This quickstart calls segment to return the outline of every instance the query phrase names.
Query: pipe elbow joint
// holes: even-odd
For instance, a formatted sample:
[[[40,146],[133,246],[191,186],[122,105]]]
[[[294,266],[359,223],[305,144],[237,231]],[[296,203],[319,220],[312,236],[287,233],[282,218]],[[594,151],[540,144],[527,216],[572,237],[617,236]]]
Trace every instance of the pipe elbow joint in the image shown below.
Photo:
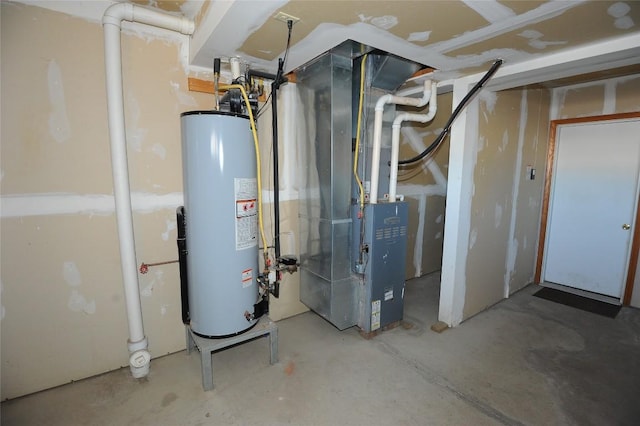
[[[134,8],[132,4],[128,3],[117,3],[108,7],[105,11],[102,20],[103,25],[109,24],[114,25],[120,27],[123,20],[132,20]]]
[[[389,94],[388,94],[381,96],[376,103],[375,110],[376,111],[382,111],[384,110],[384,106],[388,103],[390,103],[393,98],[393,95]]]
[[[182,18],[181,20],[181,24],[180,33],[184,34],[185,35],[191,35],[194,33],[195,29],[195,22],[192,20],[186,18]]]
[[[403,122],[408,120],[408,114],[406,113],[400,113],[402,114],[398,114],[395,118],[392,125],[392,128],[400,128],[402,123]]]

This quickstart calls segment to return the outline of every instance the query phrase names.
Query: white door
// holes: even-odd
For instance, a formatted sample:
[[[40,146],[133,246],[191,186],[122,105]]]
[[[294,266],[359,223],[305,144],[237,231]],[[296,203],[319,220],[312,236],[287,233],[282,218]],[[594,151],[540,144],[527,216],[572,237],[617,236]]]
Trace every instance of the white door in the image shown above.
[[[543,273],[543,280],[621,299],[626,278],[638,195],[640,167],[640,119],[602,121],[559,125],[556,130],[556,150],[547,226]]]

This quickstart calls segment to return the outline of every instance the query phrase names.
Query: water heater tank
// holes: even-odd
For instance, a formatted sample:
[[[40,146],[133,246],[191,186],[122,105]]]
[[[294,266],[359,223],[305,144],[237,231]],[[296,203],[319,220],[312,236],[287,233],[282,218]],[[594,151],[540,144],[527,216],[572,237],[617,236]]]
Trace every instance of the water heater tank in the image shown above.
[[[256,320],[248,320],[246,314],[253,313],[258,294],[256,278],[258,273],[258,235],[257,216],[258,212],[255,152],[248,116],[216,111],[194,111],[181,114],[184,202],[184,210],[186,229],[189,316],[191,329],[197,334],[208,337],[225,337],[241,333],[255,325]]]

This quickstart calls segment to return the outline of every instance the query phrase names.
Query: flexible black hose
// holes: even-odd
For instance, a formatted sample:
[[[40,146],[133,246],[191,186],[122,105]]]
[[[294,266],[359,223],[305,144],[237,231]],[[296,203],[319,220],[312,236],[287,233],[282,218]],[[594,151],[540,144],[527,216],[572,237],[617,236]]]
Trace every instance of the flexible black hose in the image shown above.
[[[398,165],[407,165],[421,160],[435,150],[449,133],[452,125],[454,121],[467,104],[495,73],[502,64],[502,60],[498,58],[487,72],[481,79],[466,95],[456,108],[448,120],[440,134],[438,136],[423,152],[412,158],[398,161]]]

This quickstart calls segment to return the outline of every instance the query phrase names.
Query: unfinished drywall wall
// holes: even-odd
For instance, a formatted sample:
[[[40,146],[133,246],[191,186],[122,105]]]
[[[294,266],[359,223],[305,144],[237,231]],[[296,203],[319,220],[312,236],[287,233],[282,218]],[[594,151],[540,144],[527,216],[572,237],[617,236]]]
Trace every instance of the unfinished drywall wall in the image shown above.
[[[628,76],[596,81],[557,88],[553,89],[553,99],[551,109],[550,120],[601,115],[640,111],[640,75],[636,74]],[[640,308],[640,261],[638,262],[631,305]]]
[[[421,276],[441,269],[445,209],[446,179],[448,163],[449,141],[447,137],[438,151],[429,159],[399,168],[398,180],[398,194],[404,194],[409,206],[409,215],[406,272],[407,279]],[[404,159],[412,157],[421,152],[434,141],[451,115],[452,107],[452,97],[450,92],[437,96],[438,110],[434,120],[428,123],[404,122],[402,128],[399,158]],[[428,164],[430,160],[442,174],[445,181],[436,180]],[[417,112],[415,108],[398,107],[398,111]],[[418,113],[427,113],[428,106],[421,109]]]
[[[530,179],[529,167],[540,171],[544,168],[548,135],[548,118],[549,98],[548,89],[515,89],[495,93],[487,90],[480,94],[479,99],[477,157],[473,177],[473,191],[469,242],[466,269],[466,291],[463,318],[467,318],[481,311],[533,281],[543,180],[539,173],[534,181]]]
[[[2,214],[1,264],[2,270],[2,399],[11,398],[128,365],[127,341],[128,333],[114,211],[105,90],[103,35],[101,24],[30,6],[1,2],[2,156],[1,160]],[[186,92],[187,78],[181,60],[182,46],[177,39],[135,36],[125,32],[122,39],[125,108],[137,254],[138,262],[153,262],[177,259],[175,207],[182,203],[182,184],[179,112],[203,107],[209,100],[203,95]],[[173,264],[154,268],[140,278],[144,323],[152,357],[184,349],[184,330],[181,322],[178,268]]]

